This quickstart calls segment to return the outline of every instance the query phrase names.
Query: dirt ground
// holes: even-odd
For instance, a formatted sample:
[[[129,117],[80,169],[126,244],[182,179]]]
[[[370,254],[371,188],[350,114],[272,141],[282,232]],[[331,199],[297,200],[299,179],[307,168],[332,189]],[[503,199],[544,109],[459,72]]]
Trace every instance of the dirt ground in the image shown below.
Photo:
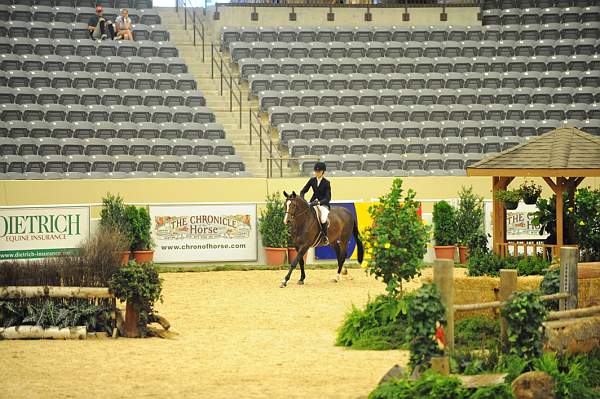
[[[261,271],[190,273],[164,273],[164,303],[158,306],[159,312],[167,318],[178,335],[172,339],[118,339],[71,341],[0,341],[0,398],[254,398],[351,398],[366,397],[384,373],[396,363],[405,365],[409,353],[402,351],[357,351],[334,346],[335,332],[351,304],[362,305],[368,298],[383,291],[383,283],[366,276],[363,271],[354,269],[338,284],[331,282],[334,270],[307,270],[306,286],[297,286],[294,279],[286,289],[277,288],[284,271]]]

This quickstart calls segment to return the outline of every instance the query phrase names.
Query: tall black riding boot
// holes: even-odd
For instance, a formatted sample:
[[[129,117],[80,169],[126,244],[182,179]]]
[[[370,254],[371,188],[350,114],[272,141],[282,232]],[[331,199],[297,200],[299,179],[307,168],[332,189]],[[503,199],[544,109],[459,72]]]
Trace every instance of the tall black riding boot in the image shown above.
[[[323,237],[323,242],[326,244],[324,245],[328,245],[329,241],[328,240],[328,224],[327,222],[321,224]]]

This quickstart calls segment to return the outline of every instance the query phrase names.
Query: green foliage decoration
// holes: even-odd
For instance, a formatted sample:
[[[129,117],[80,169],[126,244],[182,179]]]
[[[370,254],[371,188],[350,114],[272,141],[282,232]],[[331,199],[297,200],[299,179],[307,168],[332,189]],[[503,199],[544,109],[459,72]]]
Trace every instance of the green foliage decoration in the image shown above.
[[[288,245],[289,229],[284,223],[285,213],[285,204],[278,192],[271,195],[267,196],[266,207],[261,213],[258,222],[258,228],[261,235],[263,246],[273,248],[286,248]]]
[[[425,284],[412,295],[408,299],[406,308],[408,323],[406,331],[408,336],[410,352],[410,365],[413,369],[418,366],[428,368],[430,363],[431,357],[443,354],[443,351],[438,345],[435,339],[436,330],[438,326],[444,328],[446,324],[445,315],[445,308],[441,302],[441,298],[439,292],[434,284]]]
[[[434,205],[433,212],[433,234],[436,246],[444,246],[455,245],[458,241],[456,217],[454,208],[446,201],[439,201]]]
[[[582,258],[586,261],[600,261],[600,189],[593,190],[589,188],[583,188],[578,190],[575,197],[576,210],[566,208],[569,215],[574,211],[574,219],[576,234],[576,239],[581,251]]]
[[[474,239],[483,234],[484,222],[484,213],[483,198],[473,192],[473,189],[470,185],[468,188],[462,187],[459,193],[459,202],[455,214],[456,218],[457,236],[457,242],[461,245],[468,245]]]
[[[126,217],[129,230],[129,236],[131,240],[131,250],[135,251],[140,250],[150,250],[154,244],[151,235],[151,219],[148,210],[144,207],[139,208],[132,205],[130,205],[125,207],[125,217]]]
[[[369,300],[363,310],[353,306],[351,311],[346,314],[344,321],[337,332],[336,345],[350,347],[356,349],[380,350],[404,348],[407,343],[406,334],[406,316],[404,311],[406,299],[410,295],[406,295],[401,299],[387,295],[379,295],[373,300]]]
[[[540,298],[540,293],[536,292],[519,292],[514,294],[504,307],[501,309],[501,313],[507,322],[507,332],[509,345],[508,352],[511,354],[521,356],[526,359],[532,359],[541,355],[542,353],[545,336],[543,324],[546,318],[548,312]]]
[[[127,265],[118,269],[109,282],[109,291],[115,295],[120,301],[129,301],[136,309],[140,314],[140,320],[139,324],[143,337],[147,332],[147,324],[151,321],[152,316],[155,312],[154,305],[157,301],[162,301],[162,285],[163,279],[159,277],[158,268],[155,264],[151,263],[138,264],[132,261]]]
[[[368,209],[374,223],[363,232],[363,241],[366,249],[372,257],[363,264],[368,273],[384,281],[389,296],[402,295],[402,281],[409,281],[419,274],[423,264],[422,260],[426,252],[429,235],[429,226],[425,225],[418,215],[419,204],[415,199],[416,193],[410,189],[405,193],[402,187],[403,181],[398,178],[393,181],[390,192],[380,198],[380,202]]]

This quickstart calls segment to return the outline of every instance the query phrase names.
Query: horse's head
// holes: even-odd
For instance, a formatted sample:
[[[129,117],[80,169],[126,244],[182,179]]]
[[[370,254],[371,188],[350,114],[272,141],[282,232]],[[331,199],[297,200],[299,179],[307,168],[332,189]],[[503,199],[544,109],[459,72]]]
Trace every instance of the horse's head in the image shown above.
[[[284,224],[291,222],[297,217],[305,213],[309,207],[307,202],[301,197],[297,195],[294,190],[290,195],[284,191],[284,195],[286,199],[285,204],[285,211]]]

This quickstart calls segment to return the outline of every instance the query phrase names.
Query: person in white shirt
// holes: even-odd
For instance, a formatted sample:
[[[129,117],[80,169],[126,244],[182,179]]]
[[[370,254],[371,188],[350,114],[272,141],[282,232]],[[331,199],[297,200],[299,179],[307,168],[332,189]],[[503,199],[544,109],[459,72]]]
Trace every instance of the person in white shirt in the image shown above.
[[[128,12],[127,8],[122,10],[122,15],[118,17],[115,21],[116,31],[116,38],[124,40],[133,40],[132,27],[131,19],[128,16]]]

